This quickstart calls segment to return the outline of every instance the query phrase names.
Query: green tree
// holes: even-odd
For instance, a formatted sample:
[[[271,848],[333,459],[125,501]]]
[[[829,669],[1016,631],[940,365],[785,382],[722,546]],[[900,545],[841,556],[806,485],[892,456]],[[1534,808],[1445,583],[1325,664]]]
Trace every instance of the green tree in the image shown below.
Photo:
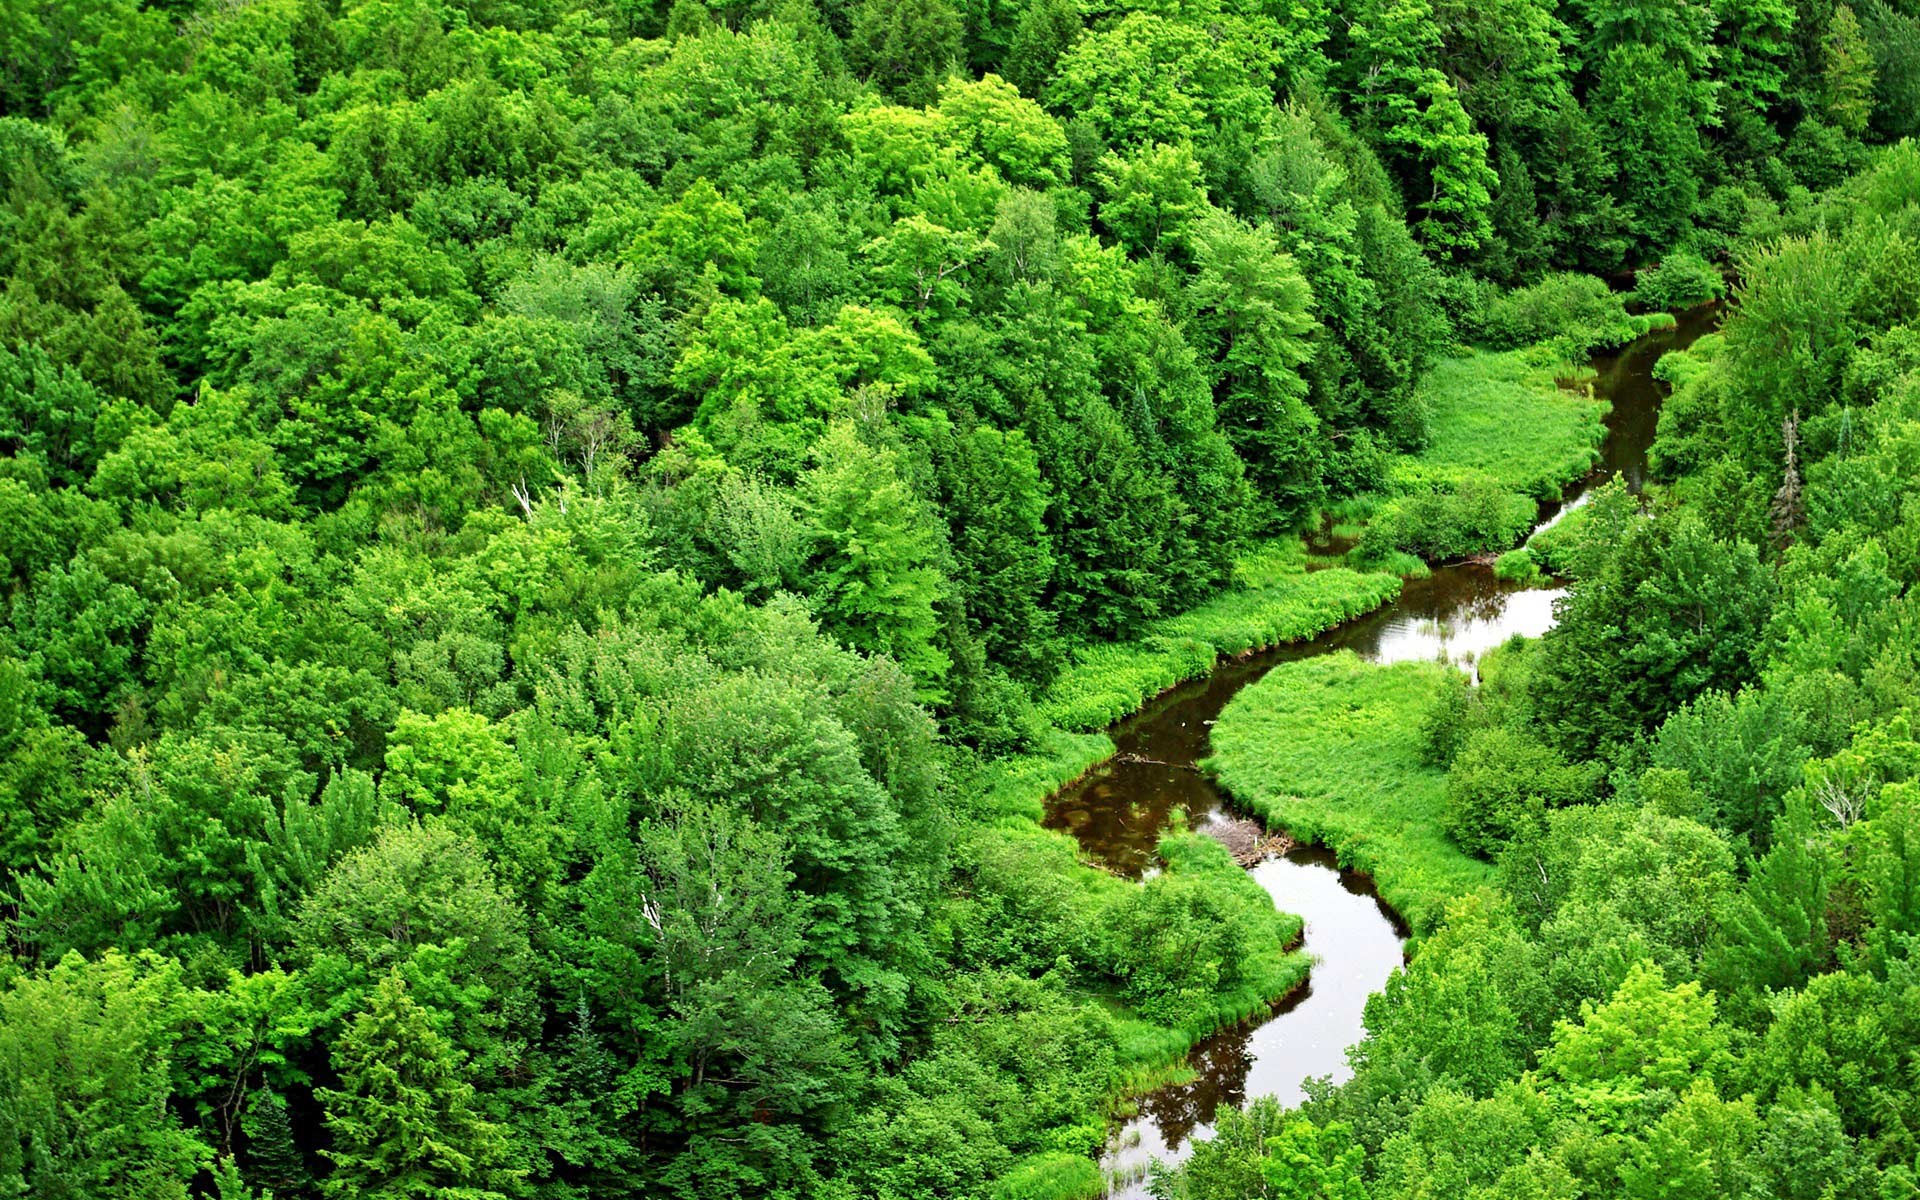
[[[1864,133],[1872,113],[1876,70],[1874,54],[1863,29],[1851,6],[1839,3],[1835,8],[1823,47],[1821,89],[1824,111],[1837,127],[1855,138]]]
[[[1735,687],[1750,668],[1751,654],[1771,607],[1774,588],[1751,544],[1716,541],[1694,514],[1683,512],[1630,527],[1603,571],[1576,581],[1557,626],[1546,636],[1532,685],[1537,714],[1554,739],[1568,754],[1584,757],[1605,746],[1620,746],[1708,687]]]
[[[315,1089],[333,1145],[323,1153],[335,1166],[322,1183],[328,1197],[424,1198],[428,1200],[494,1200],[513,1184],[514,1174],[505,1167],[506,1135],[478,1111],[473,1085],[464,1077],[464,1055],[437,1030],[433,1013],[416,999],[402,974],[392,968],[374,985],[366,1001],[331,1052],[340,1087]]]
[[[39,1197],[98,1197],[104,1200],[186,1200],[193,1177],[212,1158],[208,1147],[180,1123],[171,1107],[170,1065],[187,1001],[178,966],[150,953],[136,956],[110,951],[91,961],[70,953],[45,972],[14,978],[0,998],[0,1183],[17,1195]]]
[[[1278,1200],[1366,1200],[1369,1194],[1362,1173],[1365,1151],[1354,1142],[1351,1127],[1337,1122],[1319,1127],[1307,1121],[1292,1121],[1268,1141],[1268,1151],[1263,1173],[1269,1193]]]
[[[939,566],[939,541],[924,506],[902,480],[893,453],[866,446],[849,423],[835,424],[815,449],[815,465],[801,481],[801,503],[816,549],[806,572],[806,589],[818,600],[826,627],[854,648],[891,655],[914,675],[923,698],[938,698],[951,662],[938,644],[938,607],[950,590]]]
[[[1563,1021],[1556,1024],[1551,1045],[1541,1055],[1542,1072],[1574,1088],[1624,1098],[1644,1088],[1683,1091],[1697,1078],[1711,1082],[1715,1073],[1730,1065],[1727,1033],[1716,1021],[1716,999],[1691,980],[1669,988],[1660,968],[1645,962],[1633,964],[1620,988],[1603,1004],[1582,1003],[1579,1023]]]
[[[1313,315],[1313,293],[1292,258],[1280,251],[1274,235],[1214,212],[1196,230],[1193,238],[1197,272],[1190,289],[1199,325],[1213,340],[1217,379],[1216,392],[1222,426],[1248,470],[1249,476],[1279,523],[1299,518],[1319,497],[1319,421],[1307,404],[1308,386],[1304,373],[1319,327]]]

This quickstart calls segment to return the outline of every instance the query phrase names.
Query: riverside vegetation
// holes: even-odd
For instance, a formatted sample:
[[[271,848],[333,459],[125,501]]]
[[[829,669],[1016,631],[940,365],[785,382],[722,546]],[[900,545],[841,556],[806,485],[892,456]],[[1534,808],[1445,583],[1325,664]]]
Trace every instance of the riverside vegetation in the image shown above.
[[[1671,362],[1654,510],[1596,499],[1543,562],[1577,579],[1558,628],[1465,692],[1439,669],[1317,664],[1311,697],[1260,691],[1308,746],[1243,768],[1248,803],[1367,859],[1424,930],[1418,954],[1372,1009],[1354,1080],[1294,1113],[1256,1106],[1155,1186],[1183,1196],[1912,1196],[1916,1147],[1914,682],[1916,217],[1920,18],[1907,4],[1185,0],[1161,6],[1038,0],[17,0],[0,8],[0,1075],[0,1192],[37,1200],[1071,1197],[1096,1195],[1107,1123],[1199,1038],[1301,983],[1300,927],[1207,838],[1175,832],[1144,884],[1099,872],[1039,823],[1043,798],[1111,752],[1099,726],[1226,655],[1312,634],[1387,601],[1422,559],[1502,552],[1592,459],[1599,414],[1567,367],[1739,279],[1725,332]],[[1376,770],[1357,802],[1333,778],[1339,752]],[[1359,536],[1343,563],[1315,553],[1330,522]],[[1638,267],[1636,305],[1596,278]]]

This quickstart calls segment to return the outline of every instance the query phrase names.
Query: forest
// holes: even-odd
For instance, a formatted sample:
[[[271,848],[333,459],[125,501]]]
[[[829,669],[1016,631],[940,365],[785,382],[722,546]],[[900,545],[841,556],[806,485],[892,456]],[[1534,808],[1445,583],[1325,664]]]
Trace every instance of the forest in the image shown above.
[[[1862,0],[0,0],[0,1195],[28,1200],[1094,1200],[1917,1200],[1920,1168],[1920,2]],[[1328,655],[1277,665],[1224,708],[1204,768],[1238,810],[1368,873],[1411,937],[1336,1076],[1222,1106],[1183,1154],[1121,1178],[1105,1162],[1114,1130],[1215,1031],[1273,1012],[1336,956],[1178,807],[1133,830],[1129,866],[1096,860],[1051,814],[1063,787],[1114,768],[1114,722],[1219,663],[1337,631],[1458,569],[1553,593],[1551,625],[1458,666]],[[1643,475],[1582,491],[1617,418],[1590,364],[1692,321],[1652,369],[1662,399]]]

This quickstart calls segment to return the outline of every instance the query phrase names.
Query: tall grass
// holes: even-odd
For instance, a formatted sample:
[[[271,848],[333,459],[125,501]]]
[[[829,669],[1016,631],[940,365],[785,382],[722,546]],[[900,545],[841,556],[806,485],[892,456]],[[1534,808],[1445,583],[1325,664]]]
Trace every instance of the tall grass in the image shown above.
[[[1489,881],[1491,868],[1465,854],[1444,834],[1445,773],[1421,760],[1421,718],[1450,667],[1435,663],[1370,664],[1344,652],[1278,666],[1228,704],[1212,731],[1214,755],[1204,764],[1238,800],[1276,827],[1335,850],[1343,864],[1372,874],[1382,894],[1419,932],[1433,928],[1446,901]]]
[[[1038,824],[1043,819],[1045,800],[1114,754],[1114,743],[1105,733],[1072,733],[1049,726],[1031,752],[978,764],[967,788],[977,810],[986,820],[1010,819]]]
[[[1047,1151],[1028,1156],[997,1181],[993,1191],[994,1200],[1096,1200],[1107,1193],[1106,1181],[1098,1165],[1087,1157],[1061,1151]]]
[[[1562,373],[1549,356],[1527,351],[1475,352],[1435,363],[1416,393],[1429,414],[1430,440],[1421,453],[1395,461],[1394,483],[1405,492],[1451,486],[1471,474],[1491,478],[1506,490],[1542,500],[1559,499],[1562,487],[1584,475],[1597,460],[1608,405],[1585,391],[1559,387],[1557,379]]]
[[[1339,568],[1286,574],[1271,561],[1256,561],[1241,574],[1256,584],[1225,593],[1189,612],[1155,622],[1147,635],[1135,641],[1085,647],[1054,682],[1040,704],[1042,716],[1068,730],[1098,730],[1137,710],[1147,700],[1170,687],[1209,672],[1220,657],[1309,638],[1382,605],[1397,596],[1401,582],[1396,575]]]

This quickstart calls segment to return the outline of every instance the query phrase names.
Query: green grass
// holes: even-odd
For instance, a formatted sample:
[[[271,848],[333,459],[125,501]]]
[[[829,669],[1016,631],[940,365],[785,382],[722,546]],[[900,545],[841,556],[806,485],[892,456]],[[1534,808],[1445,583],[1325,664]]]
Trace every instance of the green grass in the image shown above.
[[[1499,580],[1527,584],[1539,582],[1543,577],[1543,572],[1530,550],[1523,546],[1500,555],[1493,565],[1495,577]]]
[[[996,1182],[993,1193],[996,1200],[1095,1200],[1107,1193],[1106,1182],[1098,1165],[1091,1158],[1061,1151],[1048,1151],[1029,1156]]]
[[[1563,373],[1550,355],[1537,349],[1500,352],[1478,351],[1437,362],[1419,384],[1418,397],[1426,406],[1431,437],[1424,451],[1395,462],[1395,483],[1406,491],[1448,486],[1474,472],[1492,478],[1506,490],[1542,500],[1559,499],[1563,486],[1581,477],[1597,460],[1607,402],[1557,385],[1556,378]]]
[[[1207,674],[1221,656],[1306,639],[1382,605],[1397,596],[1401,580],[1395,575],[1338,568],[1310,572],[1284,570],[1277,557],[1254,557],[1235,574],[1246,583],[1186,613],[1158,621],[1140,640],[1084,647],[1051,686],[1039,705],[1043,717],[1068,730],[1098,730],[1137,710],[1148,699],[1181,682]]]
[[[1373,666],[1346,652],[1280,665],[1240,694],[1225,709],[1211,733],[1215,753],[1205,765],[1234,796],[1273,827],[1334,849],[1343,864],[1371,873],[1384,898],[1421,933],[1439,921],[1446,901],[1490,881],[1492,868],[1462,852],[1444,833],[1445,772],[1420,760],[1421,717],[1449,667],[1424,662]]]
[[[977,812],[988,821],[1007,819],[1037,824],[1043,819],[1045,800],[1114,754],[1114,742],[1104,733],[1073,733],[1049,727],[1031,752],[979,764],[967,791],[974,799]]]

